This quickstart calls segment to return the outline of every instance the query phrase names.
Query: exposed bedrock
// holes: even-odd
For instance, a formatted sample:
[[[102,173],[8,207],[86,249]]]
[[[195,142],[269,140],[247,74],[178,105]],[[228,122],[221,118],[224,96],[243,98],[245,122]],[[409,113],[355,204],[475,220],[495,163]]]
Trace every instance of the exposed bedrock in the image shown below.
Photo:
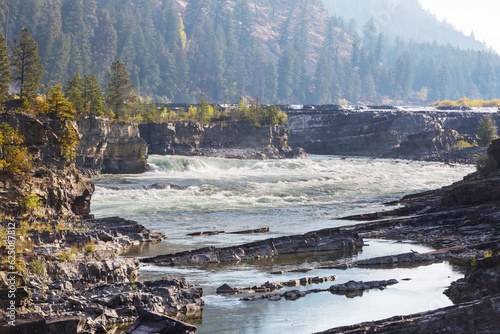
[[[283,254],[303,253],[312,252],[355,249],[363,246],[363,240],[355,233],[342,233],[335,229],[326,229],[319,231],[312,232],[302,235],[288,236],[263,240],[242,245],[222,248],[209,247],[195,250],[141,259],[141,261],[148,263],[154,263],[162,265],[176,265],[246,261],[248,260],[270,258]]]
[[[265,299],[272,301],[277,301],[283,298],[290,300],[296,300],[313,293],[328,292],[335,294],[346,295],[344,296],[351,297],[362,296],[365,290],[376,289],[384,290],[391,285],[400,283],[394,279],[389,280],[362,282],[350,281],[343,284],[335,284],[326,289],[313,289],[304,291],[294,290],[287,291],[283,293],[276,293],[255,295],[247,297],[241,298],[241,300],[248,301],[262,300]]]
[[[472,272],[464,278],[454,282],[451,285],[444,293],[455,303],[467,302],[479,299],[491,295],[500,294],[500,255],[487,257],[476,262]]]
[[[112,174],[133,174],[145,172],[147,168],[147,144],[140,136],[138,124],[132,122],[114,121],[99,117],[93,116],[81,117],[77,122],[79,131],[82,135],[78,149],[77,165],[82,171],[93,174],[105,173]]]
[[[321,110],[322,106],[316,106],[314,113],[303,110],[289,112],[288,127],[290,131],[290,137],[289,144],[293,147],[303,147],[308,153],[319,154],[378,156],[410,157],[424,153],[444,149],[447,145],[451,146],[460,140],[473,140],[476,133],[479,120],[483,117],[483,113],[467,111],[428,111],[390,110],[364,110],[360,111],[348,110]],[[494,119],[498,119],[499,115],[493,115]]]
[[[157,313],[146,311],[144,311],[134,323],[125,333],[128,334],[152,334],[156,333],[167,334],[194,334],[196,331],[196,327],[187,323],[181,322],[169,317],[167,317]]]
[[[465,334],[470,333],[498,333],[498,328],[500,328],[500,294],[492,297],[478,300],[468,303],[461,304],[428,312],[405,316],[399,316],[388,319],[349,326],[340,327],[322,332],[316,334],[333,334],[340,333],[347,334],[380,333],[386,334],[393,333],[408,333],[412,334],[431,333],[461,333]]]
[[[82,175],[73,165],[65,162],[60,156],[61,148],[60,141],[64,125],[60,120],[47,116],[34,117],[28,114],[18,113],[5,113],[0,115],[0,123],[6,122],[24,138],[24,145],[32,156],[33,171],[27,175],[19,176],[12,176],[2,170],[0,172],[0,213],[15,215],[24,214],[23,200],[29,195],[36,195],[40,199],[39,204],[34,213],[41,217],[58,216],[64,215],[69,216],[86,214],[90,213],[90,198],[94,191],[94,186],[91,179]]]
[[[256,159],[271,159],[302,157],[306,154],[300,149],[291,149],[288,145],[289,131],[282,126],[273,126],[253,127],[242,124],[202,124],[195,122],[171,122],[169,123],[151,123],[139,125],[141,137],[149,144],[149,154],[174,155],[209,156],[229,158]]]

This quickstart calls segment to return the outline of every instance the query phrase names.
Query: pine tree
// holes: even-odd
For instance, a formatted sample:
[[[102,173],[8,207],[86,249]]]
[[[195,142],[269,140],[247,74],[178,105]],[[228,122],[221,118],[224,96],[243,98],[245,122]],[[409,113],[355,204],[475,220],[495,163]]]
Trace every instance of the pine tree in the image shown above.
[[[105,112],[105,108],[104,103],[103,94],[98,84],[98,81],[95,75],[91,76],[84,75],[82,88],[82,92],[83,108],[86,114],[97,116],[104,116]]]
[[[408,99],[411,92],[414,78],[414,64],[412,56],[408,52],[405,55],[398,58],[396,64],[394,82],[395,85],[393,94],[396,99],[400,99],[404,100]]]
[[[250,45],[252,37],[253,19],[252,15],[251,10],[248,4],[248,0],[238,0],[235,6],[235,10],[234,17],[237,23],[238,30],[237,31],[237,36],[239,45],[244,49]]]
[[[377,28],[375,24],[375,21],[372,17],[365,25],[363,28],[363,44],[364,48],[370,52],[374,52],[376,48],[377,38]]]
[[[71,79],[67,82],[66,87],[64,94],[67,100],[72,103],[73,107],[79,115],[84,114],[84,110],[82,94],[83,84],[83,80],[78,72],[73,75]]]
[[[39,63],[41,59],[38,55],[38,44],[31,38],[29,30],[26,26],[19,34],[19,40],[14,40],[11,50],[11,65],[13,69],[13,82],[19,84],[21,97],[30,100],[36,96],[40,87],[43,75],[43,71],[44,67]]]
[[[63,121],[69,120],[73,120],[76,113],[72,106],[71,102],[70,102],[64,97],[62,93],[62,89],[61,85],[55,85],[51,90],[47,99],[47,102],[49,106],[49,112],[54,114],[57,118]]]
[[[116,61],[112,63],[110,71],[108,71],[107,75],[105,95],[107,106],[114,112],[116,119],[124,120],[128,118],[130,110],[129,109],[129,105],[136,100],[135,87],[130,81],[130,75],[125,68],[125,65],[119,61]]]
[[[376,46],[375,49],[375,58],[378,63],[383,62],[385,55],[385,36],[381,33],[379,33]]]
[[[3,35],[0,30],[0,102],[3,102],[7,98],[9,91],[9,84],[11,80],[10,66],[9,63],[7,46]]]
[[[498,134],[498,129],[491,116],[486,114],[483,119],[479,121],[477,133],[477,139],[479,146],[484,147],[489,145],[493,139],[497,138]]]

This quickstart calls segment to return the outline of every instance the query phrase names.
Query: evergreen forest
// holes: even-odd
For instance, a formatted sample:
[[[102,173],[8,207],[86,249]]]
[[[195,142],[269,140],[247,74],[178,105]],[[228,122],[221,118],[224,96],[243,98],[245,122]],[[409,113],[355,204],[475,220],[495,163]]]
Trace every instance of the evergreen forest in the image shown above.
[[[343,17],[343,13],[328,13],[322,0],[35,0],[10,0],[0,2],[0,30],[5,37],[8,53],[25,26],[38,44],[43,73],[42,84],[47,89],[60,83],[66,91],[68,83],[85,82],[95,88],[105,88],[108,73],[115,62],[123,63],[130,76],[130,85],[145,103],[193,103],[199,100],[201,93],[210,102],[235,101],[241,98],[254,99],[271,104],[336,104],[340,102],[377,104],[386,103],[424,104],[439,100],[467,98],[474,99],[492,99],[500,95],[500,56],[470,38],[459,39],[454,45],[431,41],[414,41],[404,37],[387,35],[374,18],[362,23]],[[10,92],[19,92],[21,87],[11,84]]]

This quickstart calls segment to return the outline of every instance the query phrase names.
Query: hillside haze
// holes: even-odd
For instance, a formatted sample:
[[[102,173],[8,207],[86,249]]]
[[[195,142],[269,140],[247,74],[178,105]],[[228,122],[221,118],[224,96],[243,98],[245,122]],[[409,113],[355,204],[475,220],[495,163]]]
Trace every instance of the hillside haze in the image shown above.
[[[423,9],[418,0],[378,0],[374,1],[366,0],[322,0],[325,7],[331,15],[342,17],[347,20],[355,19],[358,24],[360,31],[367,22],[373,19],[378,29],[392,39],[398,36],[404,40],[411,41],[432,43],[435,41],[440,44],[448,44],[463,49],[468,49],[480,51],[485,51],[489,48],[479,41],[473,36],[466,36],[449,23],[437,19],[435,15]]]
[[[422,10],[417,0],[403,1],[249,0],[12,0],[0,3],[0,24],[10,46],[21,29],[27,25],[38,44],[45,71],[43,81],[45,85],[65,84],[75,73],[95,75],[103,88],[112,61],[119,60],[124,63],[138,92],[148,102],[195,102],[202,93],[211,102],[228,100],[233,102],[240,98],[252,99],[256,96],[265,103],[322,104],[336,104],[341,101],[356,104],[402,103],[423,104],[431,101],[467,97],[474,99],[490,99],[499,95],[500,59],[498,55],[485,50],[484,45],[456,31],[448,24],[438,22],[434,15]]]

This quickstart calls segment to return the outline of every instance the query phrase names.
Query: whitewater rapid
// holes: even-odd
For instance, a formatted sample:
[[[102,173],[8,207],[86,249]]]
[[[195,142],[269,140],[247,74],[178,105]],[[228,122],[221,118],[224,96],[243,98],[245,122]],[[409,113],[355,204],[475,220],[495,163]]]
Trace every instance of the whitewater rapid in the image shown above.
[[[407,194],[438,188],[458,181],[474,169],[469,166],[387,160],[357,159],[322,156],[301,160],[253,161],[192,157],[150,156],[150,171],[139,175],[105,175],[95,178],[96,190],[92,199],[92,213],[98,217],[117,216],[138,221],[151,230],[165,233],[167,238],[162,243],[132,248],[126,256],[149,256],[205,247],[234,245],[261,239],[301,233],[355,223],[337,219],[343,216],[390,209],[382,203],[396,200]],[[205,304],[203,312],[184,316],[179,319],[198,325],[197,334],[216,333],[271,334],[279,332],[300,334],[403,314],[410,314],[452,305],[443,292],[447,285],[464,276],[446,262],[411,268],[382,269],[316,270],[306,273],[288,273],[277,277],[269,272],[314,266],[339,261],[349,261],[408,252],[412,249],[419,252],[431,251],[428,247],[404,241],[366,239],[367,246],[353,252],[337,252],[283,256],[273,259],[245,263],[213,264],[194,266],[164,267],[149,265],[141,267],[141,279],[153,279],[168,275],[184,276],[191,283],[203,288]],[[358,280],[398,279],[400,283],[382,291],[370,291],[353,298],[325,293],[313,294],[295,301],[270,301],[243,302],[239,296],[223,296],[215,294],[215,289],[223,284],[244,287],[271,281],[282,281],[309,276],[328,276],[333,274],[339,277],[337,283]],[[245,235],[223,234],[212,236],[188,236],[189,232],[220,231],[232,232],[269,226],[270,233]],[[310,287],[297,287],[297,289],[328,288],[331,283],[324,283]]]

